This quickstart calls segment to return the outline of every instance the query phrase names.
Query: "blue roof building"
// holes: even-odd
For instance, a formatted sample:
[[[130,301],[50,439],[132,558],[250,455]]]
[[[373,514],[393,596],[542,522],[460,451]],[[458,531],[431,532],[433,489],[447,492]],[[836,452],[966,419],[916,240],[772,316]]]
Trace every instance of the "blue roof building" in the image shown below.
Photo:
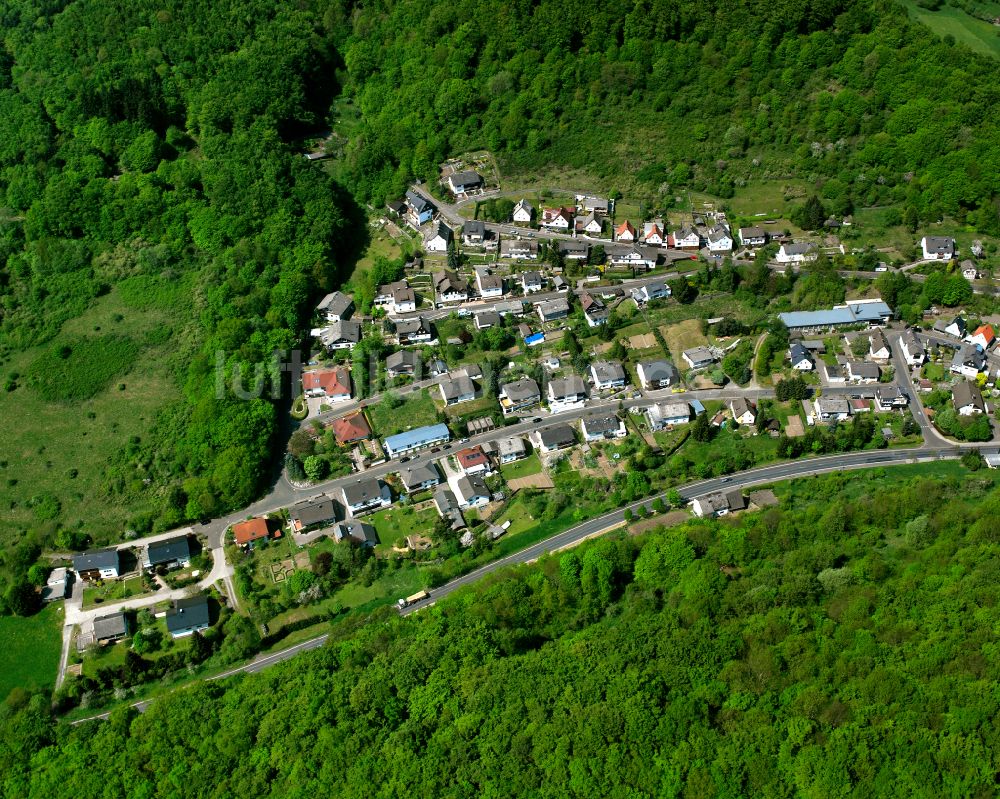
[[[442,423],[434,425],[425,426],[384,438],[384,449],[390,458],[450,440],[451,435],[447,425]]]
[[[540,344],[544,342],[545,336],[544,332],[539,332],[528,336],[524,338],[525,343],[529,346],[534,346]]]
[[[892,310],[883,300],[862,300],[825,310],[780,313],[779,317],[789,330],[817,330],[859,324],[879,324],[891,318],[893,314]]]

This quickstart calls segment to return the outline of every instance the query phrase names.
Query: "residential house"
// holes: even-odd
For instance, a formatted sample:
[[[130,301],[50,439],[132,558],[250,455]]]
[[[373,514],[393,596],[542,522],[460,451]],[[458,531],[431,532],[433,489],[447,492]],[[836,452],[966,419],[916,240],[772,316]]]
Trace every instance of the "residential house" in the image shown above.
[[[560,240],[556,243],[559,251],[566,260],[584,261],[588,259],[589,253],[589,243],[585,241],[575,240]]]
[[[531,434],[534,444],[541,453],[548,453],[576,445],[576,438],[572,428],[568,425],[562,424],[536,431]]]
[[[393,200],[386,203],[386,210],[391,215],[398,218],[403,217],[407,211],[406,203],[400,200]]]
[[[350,373],[346,367],[341,366],[333,368],[311,371],[303,373],[302,380],[304,393],[308,397],[322,397],[331,402],[342,402],[351,400],[351,382]]]
[[[335,291],[324,296],[317,306],[316,310],[325,317],[328,322],[337,322],[349,318],[354,307],[353,299],[351,296],[339,291]]]
[[[627,220],[626,220],[616,227],[614,237],[615,241],[624,242],[636,242],[636,228]]]
[[[881,329],[875,329],[870,332],[868,337],[870,342],[869,353],[869,357],[877,361],[888,361],[891,356],[891,353],[887,339]]]
[[[540,392],[537,382],[529,377],[523,377],[513,382],[504,384],[500,388],[499,399],[502,411],[505,416],[520,412],[539,404],[540,400]]]
[[[847,420],[851,414],[849,402],[846,397],[834,396],[820,396],[813,400],[814,412],[814,417],[817,421],[826,422]]]
[[[114,548],[105,549],[88,551],[73,556],[73,569],[80,578],[86,581],[92,581],[118,578],[121,568],[120,559],[120,553]]]
[[[954,239],[946,237],[935,237],[922,237],[921,242],[922,256],[924,260],[951,260],[955,255],[955,243]]]
[[[666,241],[665,227],[662,220],[645,221],[641,237],[642,244],[659,247],[664,245]]]
[[[718,255],[727,254],[732,252],[734,243],[730,229],[724,224],[718,223],[708,230],[707,237],[708,246],[710,253]]]
[[[419,226],[431,220],[437,209],[431,201],[414,191],[409,189],[405,196],[405,202],[407,209],[406,217],[415,226]]]
[[[785,243],[781,245],[778,252],[775,257],[775,261],[780,264],[797,264],[815,261],[818,259],[818,248],[813,242],[803,242],[801,243]]]
[[[933,326],[933,331],[961,339],[965,337],[967,329],[965,319],[959,315],[950,320],[938,320]]]
[[[443,360],[439,358],[432,358],[428,363],[428,371],[431,377],[439,377],[448,373],[449,369],[447,363]]]
[[[356,479],[341,487],[343,502],[349,516],[355,516],[389,507],[392,503],[392,496],[390,488],[381,479],[364,477]]]
[[[580,303],[586,320],[589,327],[593,328],[607,323],[609,317],[609,313],[604,303],[590,294],[585,292],[580,297]]]
[[[446,424],[440,423],[433,425],[425,426],[394,435],[386,437],[383,443],[384,449],[389,458],[394,458],[423,448],[432,446],[449,441],[452,436]]]
[[[587,212],[592,212],[605,217],[609,211],[609,201],[604,198],[586,195],[577,195],[576,198],[577,207],[581,210]]]
[[[909,402],[907,397],[897,385],[888,385],[886,386],[879,386],[876,390],[875,395],[876,405],[879,411],[886,411],[906,408]]]
[[[128,636],[129,632],[128,620],[124,611],[119,612],[95,618],[93,623],[94,633],[94,640],[101,646],[119,641]]]
[[[469,246],[483,246],[486,240],[487,234],[485,223],[481,220],[468,220],[464,222],[462,230],[462,240],[464,245]]]
[[[171,608],[165,612],[165,620],[168,632],[174,639],[185,637],[206,629],[210,626],[210,613],[207,596],[198,595],[175,600]]]
[[[369,524],[352,519],[336,523],[332,529],[334,540],[339,543],[344,542],[352,543],[362,547],[373,548],[379,544],[379,539],[376,528]]]
[[[523,239],[503,239],[500,244],[500,257],[504,259],[513,260],[536,260],[538,257],[538,243],[535,241],[531,241]]]
[[[480,188],[483,186],[483,179],[475,170],[466,170],[453,173],[447,177],[447,184],[452,193],[456,195],[461,195]]]
[[[815,363],[811,354],[807,348],[799,341],[794,341],[790,343],[789,351],[789,355],[792,368],[798,371],[812,371],[815,367]]]
[[[865,362],[849,361],[846,363],[847,381],[854,383],[869,383],[878,382],[880,375],[880,369],[877,364]]]
[[[300,533],[315,528],[319,528],[336,521],[337,517],[336,503],[332,498],[326,495],[321,495],[294,503],[289,509],[290,528],[293,533]]]
[[[450,406],[475,400],[476,394],[476,388],[474,382],[465,371],[459,371],[441,381],[439,387],[442,398],[446,406]]]
[[[512,217],[512,222],[526,224],[531,222],[534,216],[535,210],[532,204],[522,198],[515,206],[513,210]]]
[[[504,282],[503,278],[497,275],[490,274],[487,270],[480,269],[476,271],[476,280],[478,292],[483,299],[494,299],[501,298],[504,294]]]
[[[163,568],[167,569],[182,568],[190,565],[191,553],[188,535],[180,535],[149,543],[145,549],[142,566],[147,569]]]
[[[985,351],[994,343],[995,339],[994,329],[991,325],[985,324],[977,328],[970,339],[970,343],[978,346]]]
[[[270,538],[270,531],[268,520],[262,517],[257,517],[241,522],[236,523],[232,525],[232,530],[234,541],[237,546],[250,547],[257,541]]]
[[[482,477],[477,474],[472,474],[461,477],[455,483],[459,508],[471,508],[482,507],[490,502],[492,495]]]
[[[710,349],[703,346],[699,346],[682,352],[682,358],[689,364],[690,368],[695,369],[703,368],[710,365],[715,361],[715,357]]]
[[[44,603],[47,603],[64,599],[70,595],[72,582],[70,572],[64,567],[59,567],[52,570],[48,576],[46,583],[41,592],[41,598]]]
[[[549,322],[565,318],[569,315],[569,304],[567,300],[559,298],[537,304],[537,312],[540,319],[543,323]]]
[[[553,413],[568,410],[582,408],[587,398],[586,383],[578,376],[572,375],[567,378],[553,380],[549,382],[547,390],[549,408]]]
[[[963,343],[955,353],[950,366],[950,372],[969,378],[975,379],[979,373],[984,371],[986,367],[986,360],[984,352],[976,345],[969,343]]]
[[[966,416],[986,413],[986,406],[979,387],[972,381],[960,381],[953,387],[953,404],[957,413],[962,416]]]
[[[594,361],[590,367],[591,379],[596,389],[603,390],[624,387],[627,381],[626,373],[621,363],[609,361]]]
[[[544,287],[544,281],[540,272],[535,270],[531,270],[522,272],[521,277],[522,288],[525,294],[542,291]]]
[[[577,233],[581,233],[596,236],[601,234],[603,230],[603,223],[601,218],[594,212],[590,212],[589,214],[581,216],[576,216],[574,222],[574,228]]]
[[[663,359],[657,359],[638,363],[636,370],[643,390],[657,390],[670,387],[678,383],[679,377],[678,371],[673,364]]]
[[[571,229],[574,223],[575,209],[565,208],[561,207],[559,208],[547,208],[543,209],[541,221],[541,226],[549,229],[566,231]]]
[[[691,412],[690,406],[684,402],[665,402],[651,405],[645,409],[645,415],[652,431],[656,431],[681,424],[689,423]]]
[[[673,245],[676,249],[687,250],[699,250],[701,246],[701,239],[696,229],[686,226],[676,231],[672,235]]]
[[[481,446],[477,445],[461,450],[455,455],[458,466],[464,475],[477,474],[492,474],[492,467],[488,457]]]
[[[394,325],[398,343],[402,346],[429,343],[433,338],[433,329],[430,321],[425,316],[419,316],[414,318],[395,320]]]
[[[742,245],[748,247],[756,247],[765,246],[768,241],[768,234],[761,226],[751,226],[749,227],[743,227],[739,229],[739,237]]]
[[[831,365],[825,363],[821,363],[822,375],[826,383],[831,384],[846,384],[847,378],[846,369],[839,363]]]
[[[624,421],[614,414],[600,414],[589,417],[585,417],[581,419],[580,423],[584,441],[591,442],[609,439],[616,439],[625,437],[627,433]]]
[[[523,438],[519,436],[503,437],[496,441],[497,457],[501,465],[517,461],[527,457],[527,450],[525,442]]]
[[[660,254],[657,248],[641,245],[610,245],[606,248],[609,264],[619,267],[626,267],[638,271],[650,270],[657,265]]]
[[[657,299],[663,299],[671,296],[671,290],[665,281],[656,281],[631,289],[631,296],[636,303],[641,305]]]
[[[436,464],[432,460],[424,463],[419,462],[400,470],[401,481],[407,493],[413,493],[435,487],[442,482],[442,476]]]
[[[741,425],[751,425],[755,423],[756,419],[756,409],[755,405],[743,397],[740,397],[729,401],[729,407],[734,420]]]
[[[436,508],[441,518],[449,520],[453,530],[464,528],[466,524],[461,512],[458,501],[454,493],[447,486],[443,485],[434,492],[433,501]],[[429,548],[429,541],[428,546],[423,548]],[[414,550],[416,547],[411,546]],[[408,546],[410,543],[408,538]]]
[[[338,445],[343,446],[369,439],[373,433],[363,412],[358,412],[335,420],[331,425]]]
[[[329,351],[333,351],[353,348],[362,338],[361,326],[359,322],[350,320],[341,320],[325,328],[312,331],[312,335]]]
[[[433,279],[434,289],[438,302],[445,303],[455,303],[468,301],[468,285],[453,272],[448,270],[435,273]]]
[[[401,350],[389,355],[386,359],[386,373],[389,378],[396,378],[405,375],[413,375],[421,369],[421,358],[419,354],[412,350]]]
[[[711,518],[726,515],[730,513],[746,509],[747,503],[740,489],[734,489],[725,493],[718,493],[694,499],[692,503],[692,511],[699,517]]]
[[[899,341],[902,354],[908,365],[912,367],[917,366],[921,366],[925,361],[927,356],[924,348],[915,334],[912,330],[907,329],[901,336]]]
[[[501,317],[495,310],[489,310],[475,314],[474,319],[474,324],[477,330],[485,330],[495,326],[501,326]]]
[[[392,313],[404,313],[416,310],[416,295],[405,280],[380,286],[372,304],[378,307],[386,308]]]
[[[970,260],[963,260],[960,265],[963,277],[970,282],[976,280],[979,276],[979,274],[975,264]]]

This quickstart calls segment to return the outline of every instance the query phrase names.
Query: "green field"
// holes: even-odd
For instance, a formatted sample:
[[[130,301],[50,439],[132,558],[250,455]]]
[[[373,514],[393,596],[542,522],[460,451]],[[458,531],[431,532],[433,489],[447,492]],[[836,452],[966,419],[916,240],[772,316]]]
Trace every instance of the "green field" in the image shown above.
[[[950,34],[958,42],[967,46],[975,52],[1000,59],[1000,29],[984,21],[974,18],[961,9],[948,5],[942,5],[938,11],[932,11],[919,7],[914,0],[899,0],[911,17],[917,20],[942,37]]]
[[[426,388],[418,394],[407,395],[401,404],[394,407],[385,401],[367,407],[368,417],[375,435],[379,437],[383,437],[418,427],[435,424],[438,420],[437,409]]]
[[[6,697],[12,688],[52,688],[56,677],[61,647],[61,634],[63,614],[60,602],[45,607],[40,613],[30,617],[0,616],[0,697]]]
[[[539,457],[537,453],[533,453],[526,458],[501,466],[500,470],[505,480],[509,481],[523,477],[536,474],[542,471],[542,466]]]
[[[378,533],[380,542],[384,546],[389,547],[395,544],[399,539],[412,534],[429,534],[433,529],[438,516],[434,507],[429,507],[419,511],[405,505],[397,505],[365,517],[364,521],[374,526]]]

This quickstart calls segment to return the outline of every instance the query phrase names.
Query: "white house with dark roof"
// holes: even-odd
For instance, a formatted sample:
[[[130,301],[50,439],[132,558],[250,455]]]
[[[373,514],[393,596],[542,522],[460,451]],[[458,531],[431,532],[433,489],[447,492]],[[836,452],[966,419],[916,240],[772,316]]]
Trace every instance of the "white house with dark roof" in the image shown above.
[[[530,223],[535,213],[535,207],[523,197],[514,207],[512,215],[512,221],[516,223]]]
[[[390,487],[377,478],[359,478],[344,485],[341,490],[344,505],[350,516],[356,516],[387,507],[392,504],[392,496]]]
[[[540,393],[538,385],[535,380],[529,377],[523,377],[515,381],[503,384],[498,397],[502,411],[505,416],[526,410],[540,403]]]
[[[463,223],[462,234],[462,241],[464,245],[477,247],[485,244],[487,233],[485,223],[481,220],[467,220]]]
[[[614,414],[598,414],[590,417],[585,417],[580,420],[581,432],[585,442],[591,442],[622,438],[626,436],[627,432],[624,421]]]
[[[782,264],[795,264],[814,261],[818,260],[818,249],[815,243],[809,242],[803,242],[799,243],[785,243],[781,245],[775,257],[776,262]]]
[[[692,369],[702,368],[712,364],[715,360],[715,357],[710,349],[703,346],[699,346],[682,352],[682,357]]]
[[[932,236],[922,238],[920,243],[924,260],[950,260],[955,256],[956,252],[954,239],[947,237],[936,237]]]
[[[699,250],[702,242],[697,230],[691,227],[686,226],[672,233],[673,245],[676,249],[691,250]]]
[[[710,252],[718,255],[732,253],[734,243],[730,229],[724,224],[720,222],[708,230],[707,237],[708,247]]]
[[[535,431],[530,434],[533,443],[539,451],[545,454],[567,448],[576,444],[576,438],[572,428],[565,424],[561,424]]]
[[[675,366],[664,359],[657,359],[638,363],[636,370],[643,390],[658,390],[675,385],[679,379],[679,373]]]
[[[794,341],[790,343],[789,351],[789,355],[792,368],[798,371],[812,371],[815,367],[815,363],[811,354],[807,348],[799,341]]]
[[[386,359],[386,373],[388,377],[395,378],[404,375],[414,375],[421,367],[421,359],[419,354],[411,350],[402,350],[391,354]]]
[[[500,244],[500,258],[510,260],[536,260],[538,257],[538,242],[524,239],[518,239],[504,238]]]
[[[748,247],[752,247],[765,246],[768,241],[768,234],[761,226],[751,226],[749,227],[743,227],[739,229],[739,236],[741,244]]]
[[[907,330],[900,336],[900,347],[903,356],[909,366],[921,366],[926,360],[926,351],[915,334],[912,330]]]
[[[430,342],[433,337],[433,329],[429,320],[425,317],[421,316],[414,318],[395,320],[394,327],[398,342],[403,346]]]
[[[879,380],[880,372],[879,366],[873,363],[853,361],[849,361],[846,365],[847,379],[849,382],[862,384],[876,382]]]
[[[471,191],[481,188],[483,184],[483,179],[475,170],[465,170],[454,172],[448,176],[446,181],[449,188],[453,194],[458,195],[465,194]]]
[[[744,397],[740,397],[729,401],[729,407],[734,420],[739,424],[744,425],[751,425],[755,423],[756,419],[756,407]]]
[[[585,292],[580,297],[580,302],[585,318],[589,327],[593,328],[606,324],[609,317],[609,313],[605,305],[600,299],[593,296],[589,293]]]
[[[335,291],[324,296],[317,306],[316,310],[324,316],[328,322],[337,322],[349,318],[354,307],[353,300],[351,296],[339,291]]]
[[[362,337],[361,323],[351,320],[340,320],[325,328],[312,330],[311,335],[323,345],[328,351],[332,351],[352,348],[359,343]]]
[[[986,406],[979,387],[973,382],[967,380],[958,382],[953,389],[953,404],[957,413],[962,416],[967,416],[986,413]]]
[[[728,492],[712,494],[692,500],[692,510],[696,516],[708,518],[726,515],[732,512],[743,510],[747,507],[746,499],[744,498],[740,489],[734,489]]]
[[[524,293],[528,294],[542,291],[544,287],[544,280],[540,272],[536,270],[528,270],[521,273],[521,283]]]
[[[501,465],[517,461],[527,457],[527,449],[524,439],[520,436],[511,436],[498,439],[496,442],[497,458]]]
[[[439,386],[442,398],[446,406],[454,405],[475,400],[476,394],[476,388],[474,382],[465,371],[459,371],[442,380]]]
[[[627,381],[627,376],[621,363],[613,361],[594,361],[590,367],[591,380],[596,389],[604,390],[624,387]]]
[[[664,281],[655,281],[638,287],[632,288],[630,293],[633,300],[638,304],[644,304],[657,299],[664,299],[671,296],[671,290],[668,284]]]
[[[504,296],[504,281],[501,276],[492,274],[487,270],[483,269],[476,269],[476,283],[479,294],[484,299],[496,299]]]
[[[547,398],[550,409],[553,413],[582,408],[587,398],[587,390],[585,382],[576,374],[569,377],[550,381],[547,388]]]
[[[559,298],[539,303],[536,307],[536,310],[540,319],[543,323],[565,318],[569,315],[570,306],[567,300]]]
[[[468,301],[468,285],[452,271],[445,270],[434,274],[433,279],[434,289],[438,302],[445,303],[458,303]]]
[[[886,337],[881,329],[874,329],[869,334],[869,357],[874,360],[887,361],[891,355],[891,351]]]

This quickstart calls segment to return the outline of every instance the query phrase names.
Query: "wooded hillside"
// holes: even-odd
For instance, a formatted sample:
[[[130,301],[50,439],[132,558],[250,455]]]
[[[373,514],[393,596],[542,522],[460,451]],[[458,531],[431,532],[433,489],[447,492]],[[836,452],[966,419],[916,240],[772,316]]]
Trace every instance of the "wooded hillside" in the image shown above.
[[[107,721],[79,727],[54,726],[47,716],[47,699],[14,692],[0,711],[0,769],[3,796],[48,798],[56,793],[119,797],[304,796],[777,797],[990,795],[998,768],[996,591],[998,491],[988,476],[899,478],[871,472],[802,480],[777,508],[739,518],[690,522],[681,529],[597,541],[470,589],[436,608],[399,620],[394,613],[335,627],[331,645],[258,675],[198,686],[157,702],[142,716],[120,709]]]

